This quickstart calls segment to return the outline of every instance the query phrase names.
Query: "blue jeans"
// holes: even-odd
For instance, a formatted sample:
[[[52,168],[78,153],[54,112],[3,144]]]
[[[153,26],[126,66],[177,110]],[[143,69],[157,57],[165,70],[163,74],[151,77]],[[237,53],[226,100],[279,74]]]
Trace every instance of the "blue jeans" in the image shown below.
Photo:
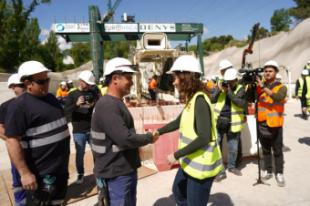
[[[16,206],[25,206],[26,204],[26,193],[22,186],[21,179],[21,178],[16,168],[12,162],[11,164],[11,171],[13,183],[12,182],[13,190],[13,191],[15,203]]]
[[[74,143],[75,141],[76,155],[76,166],[78,174],[79,175],[84,175],[84,158],[86,143],[87,141],[89,144],[90,134],[89,132],[85,133],[73,133]]]
[[[240,139],[241,132],[238,132],[234,133],[230,131],[226,132],[224,132],[217,130],[218,134],[218,142],[222,150],[222,141],[224,137],[224,135],[225,133],[227,137],[228,153],[228,161],[227,168],[229,169],[236,168],[236,163],[238,152],[238,146]]]
[[[108,188],[110,206],[135,206],[136,204],[137,181],[137,171],[135,171],[127,175],[115,177],[115,178],[106,179],[107,184]]]
[[[173,184],[173,192],[175,199],[176,202],[178,206],[206,206],[208,202],[211,189],[213,183],[214,177],[208,178],[201,180],[196,179],[188,175],[180,168],[177,173]]]

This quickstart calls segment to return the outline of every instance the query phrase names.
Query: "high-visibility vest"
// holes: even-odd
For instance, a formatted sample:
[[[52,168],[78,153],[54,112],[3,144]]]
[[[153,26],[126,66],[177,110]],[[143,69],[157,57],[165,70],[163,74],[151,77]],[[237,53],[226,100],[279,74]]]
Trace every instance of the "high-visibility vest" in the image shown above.
[[[307,106],[309,113],[310,111],[310,76],[308,76],[305,78],[305,82],[307,89],[306,98],[307,102]]]
[[[244,126],[244,124],[246,120],[245,116],[245,112],[244,108],[238,106],[231,101],[231,124],[230,131],[233,132],[240,132]],[[215,120],[217,121],[219,115],[223,108],[225,104],[226,98],[226,92],[221,92],[215,105],[214,114],[215,112]],[[233,94],[237,94],[237,92],[243,87],[239,84],[238,84],[236,89]]]
[[[67,89],[63,89],[60,87],[59,87],[56,92],[56,97],[64,97],[68,96],[68,92]]]
[[[262,122],[266,121],[266,124],[270,127],[281,127],[283,126],[284,118],[284,108],[285,100],[283,100],[279,102],[274,102],[274,100],[264,92],[259,96],[258,101],[258,122]],[[277,93],[283,86],[283,84],[279,83],[271,89],[273,93]],[[260,89],[262,88],[258,88],[258,91],[264,91]]]
[[[201,92],[197,92],[185,107],[182,113],[179,130],[181,134],[179,142],[179,150],[185,147],[197,138],[197,135],[195,131],[194,124],[195,116],[194,118],[195,107],[195,103],[198,95],[203,95],[210,108],[211,131],[211,135],[210,142],[206,147],[201,148],[190,154],[180,158],[180,164],[185,173],[197,179],[203,179],[213,177],[217,175],[223,168],[221,153],[219,145],[217,143],[217,134],[215,124],[214,116],[212,106],[208,97],[205,93]]]
[[[309,70],[310,70],[310,64],[306,64],[305,68]]]
[[[69,89],[68,94],[78,89],[75,87],[73,87]]]
[[[301,77],[297,80],[299,81],[299,86],[297,94],[298,97],[301,97],[302,96],[302,92],[304,83],[304,79],[305,78]]]
[[[108,87],[107,86],[103,86],[105,87],[100,88],[100,91],[102,96],[106,95],[108,91]]]

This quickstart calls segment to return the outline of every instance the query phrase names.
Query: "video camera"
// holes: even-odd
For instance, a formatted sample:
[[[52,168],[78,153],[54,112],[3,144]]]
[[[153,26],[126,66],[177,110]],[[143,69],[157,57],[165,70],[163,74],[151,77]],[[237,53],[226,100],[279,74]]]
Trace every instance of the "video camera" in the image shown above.
[[[263,72],[263,68],[257,68],[255,69],[241,69],[240,68],[239,73],[243,74],[243,76],[241,80],[241,83],[246,84],[244,85],[251,84],[255,84],[256,80],[256,77],[261,75],[258,75]]]

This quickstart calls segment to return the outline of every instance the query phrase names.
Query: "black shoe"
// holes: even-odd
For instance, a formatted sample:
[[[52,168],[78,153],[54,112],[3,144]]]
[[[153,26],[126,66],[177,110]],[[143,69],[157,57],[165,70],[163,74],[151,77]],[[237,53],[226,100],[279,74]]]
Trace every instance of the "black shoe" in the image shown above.
[[[229,168],[228,171],[236,175],[237,176],[242,176],[242,175],[241,171],[235,168]]]
[[[216,176],[214,181],[217,182],[221,182],[222,180],[227,178],[226,174],[225,173],[221,173]]]
[[[84,181],[84,175],[78,175],[77,180],[74,182],[77,184],[82,184]]]

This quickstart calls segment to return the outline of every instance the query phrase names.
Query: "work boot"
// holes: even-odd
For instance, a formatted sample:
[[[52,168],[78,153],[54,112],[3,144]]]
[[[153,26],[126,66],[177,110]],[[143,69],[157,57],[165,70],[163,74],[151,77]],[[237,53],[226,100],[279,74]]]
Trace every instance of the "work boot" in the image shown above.
[[[227,170],[237,176],[242,176],[242,174],[240,170],[235,168],[230,168]]]
[[[226,173],[219,173],[215,178],[215,180],[213,181],[217,182],[221,182],[222,180],[227,178]]]
[[[273,174],[272,173],[265,170],[262,175],[262,179],[266,181],[272,178],[273,176]]]
[[[279,173],[277,173],[276,176],[276,180],[279,187],[284,187],[285,186],[285,182],[283,174]]]
[[[84,181],[84,175],[78,175],[77,179],[75,183],[78,184],[82,184]]]

